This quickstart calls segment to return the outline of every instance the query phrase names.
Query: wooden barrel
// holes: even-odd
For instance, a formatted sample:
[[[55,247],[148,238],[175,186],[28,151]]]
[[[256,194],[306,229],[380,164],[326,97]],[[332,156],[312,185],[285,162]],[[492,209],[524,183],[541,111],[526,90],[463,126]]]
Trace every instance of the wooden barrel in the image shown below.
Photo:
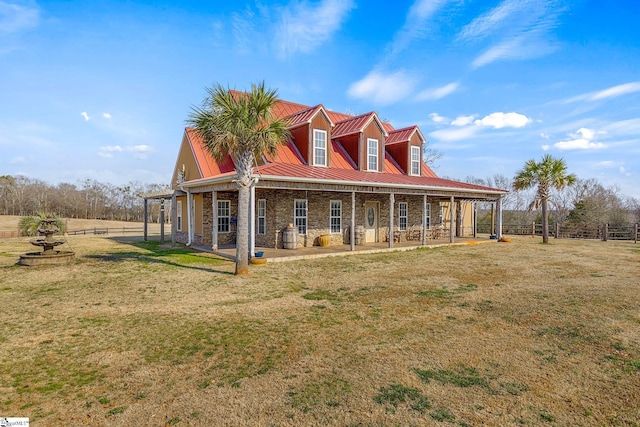
[[[318,244],[322,247],[326,247],[330,246],[331,240],[331,239],[330,235],[326,234],[322,235],[321,234],[318,238]]]
[[[297,242],[298,232],[297,228],[291,224],[283,231],[283,245],[284,249],[297,249]]]

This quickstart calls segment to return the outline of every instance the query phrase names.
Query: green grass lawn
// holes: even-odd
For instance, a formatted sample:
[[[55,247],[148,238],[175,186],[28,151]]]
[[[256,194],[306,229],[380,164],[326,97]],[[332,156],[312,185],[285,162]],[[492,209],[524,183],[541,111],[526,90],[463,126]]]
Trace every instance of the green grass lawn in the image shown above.
[[[390,425],[598,425],[640,426],[640,246],[632,243],[556,240],[547,246],[532,238],[515,238],[512,243],[494,243],[301,261],[253,267],[248,278],[233,277],[234,264],[213,256],[132,238],[85,237],[68,241],[78,258],[68,266],[16,267],[18,254],[32,250],[26,240],[0,241],[0,325],[0,416],[29,417],[33,425],[265,425],[385,426]]]

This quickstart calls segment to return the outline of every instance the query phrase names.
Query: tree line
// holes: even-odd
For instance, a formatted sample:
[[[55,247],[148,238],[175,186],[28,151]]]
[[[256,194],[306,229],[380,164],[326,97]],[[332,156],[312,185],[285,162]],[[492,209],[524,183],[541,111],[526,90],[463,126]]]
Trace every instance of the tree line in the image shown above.
[[[608,224],[614,226],[622,226],[640,223],[640,199],[624,196],[616,186],[606,187],[595,178],[583,179],[578,178],[575,183],[560,190],[552,189],[549,196],[549,223],[568,223],[579,226],[598,224]],[[485,178],[467,176],[465,181],[469,183],[510,190],[502,199],[503,215],[503,224],[528,224],[541,222],[541,213],[536,209],[529,209],[536,196],[536,188],[524,190],[514,190],[513,179],[500,174],[496,174]],[[484,204],[479,207],[479,223],[490,221],[491,206]]]
[[[145,184],[138,182],[131,182],[126,185],[118,186],[91,179],[86,179],[75,184],[71,183],[62,183],[55,185],[21,175],[13,176],[3,174],[0,178],[0,214],[24,216],[44,214],[67,218],[101,219],[131,221],[142,221],[144,217],[144,204],[140,194],[168,189],[168,185],[158,184]],[[157,221],[159,217],[159,203],[149,203],[148,211],[149,221]],[[170,206],[167,203],[167,213]],[[168,214],[164,217],[169,218]]]

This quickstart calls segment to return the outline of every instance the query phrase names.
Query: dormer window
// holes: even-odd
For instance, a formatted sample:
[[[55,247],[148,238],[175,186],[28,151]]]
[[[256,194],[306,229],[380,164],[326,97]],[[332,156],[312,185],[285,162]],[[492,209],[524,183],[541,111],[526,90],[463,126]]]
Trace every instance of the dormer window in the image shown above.
[[[411,175],[418,176],[420,175],[420,147],[415,146],[411,146],[411,163],[410,161],[411,168],[410,166]]]
[[[379,171],[378,162],[378,139],[367,138],[368,157],[367,168],[370,171]]]
[[[317,166],[327,166],[327,132],[323,130],[314,129],[313,132],[314,149],[313,154],[313,164]]]

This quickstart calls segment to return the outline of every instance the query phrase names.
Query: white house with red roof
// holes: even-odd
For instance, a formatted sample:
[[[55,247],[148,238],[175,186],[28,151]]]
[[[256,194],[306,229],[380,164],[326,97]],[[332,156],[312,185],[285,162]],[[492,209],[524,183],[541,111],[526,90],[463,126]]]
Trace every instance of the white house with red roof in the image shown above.
[[[254,183],[251,189],[250,245],[252,256],[256,247],[279,248],[309,247],[318,244],[320,236],[323,244],[350,245],[387,242],[391,248],[395,242],[410,239],[425,245],[432,236],[445,234],[452,242],[454,237],[473,234],[475,229],[473,210],[474,201],[495,202],[499,212],[501,196],[507,191],[439,178],[422,159],[425,137],[417,126],[396,129],[389,123],[382,121],[375,112],[353,116],[328,110],[322,105],[310,106],[279,100],[272,111],[276,117],[285,119],[292,138],[279,147],[275,155],[265,155],[257,160],[253,171]],[[233,245],[235,241],[235,220],[237,216],[237,189],[235,168],[231,157],[219,161],[209,154],[200,135],[193,129],[186,127],[172,179],[173,195],[172,235],[174,240],[189,245],[206,245],[215,250],[222,245]],[[295,233],[294,245],[284,237]]]

